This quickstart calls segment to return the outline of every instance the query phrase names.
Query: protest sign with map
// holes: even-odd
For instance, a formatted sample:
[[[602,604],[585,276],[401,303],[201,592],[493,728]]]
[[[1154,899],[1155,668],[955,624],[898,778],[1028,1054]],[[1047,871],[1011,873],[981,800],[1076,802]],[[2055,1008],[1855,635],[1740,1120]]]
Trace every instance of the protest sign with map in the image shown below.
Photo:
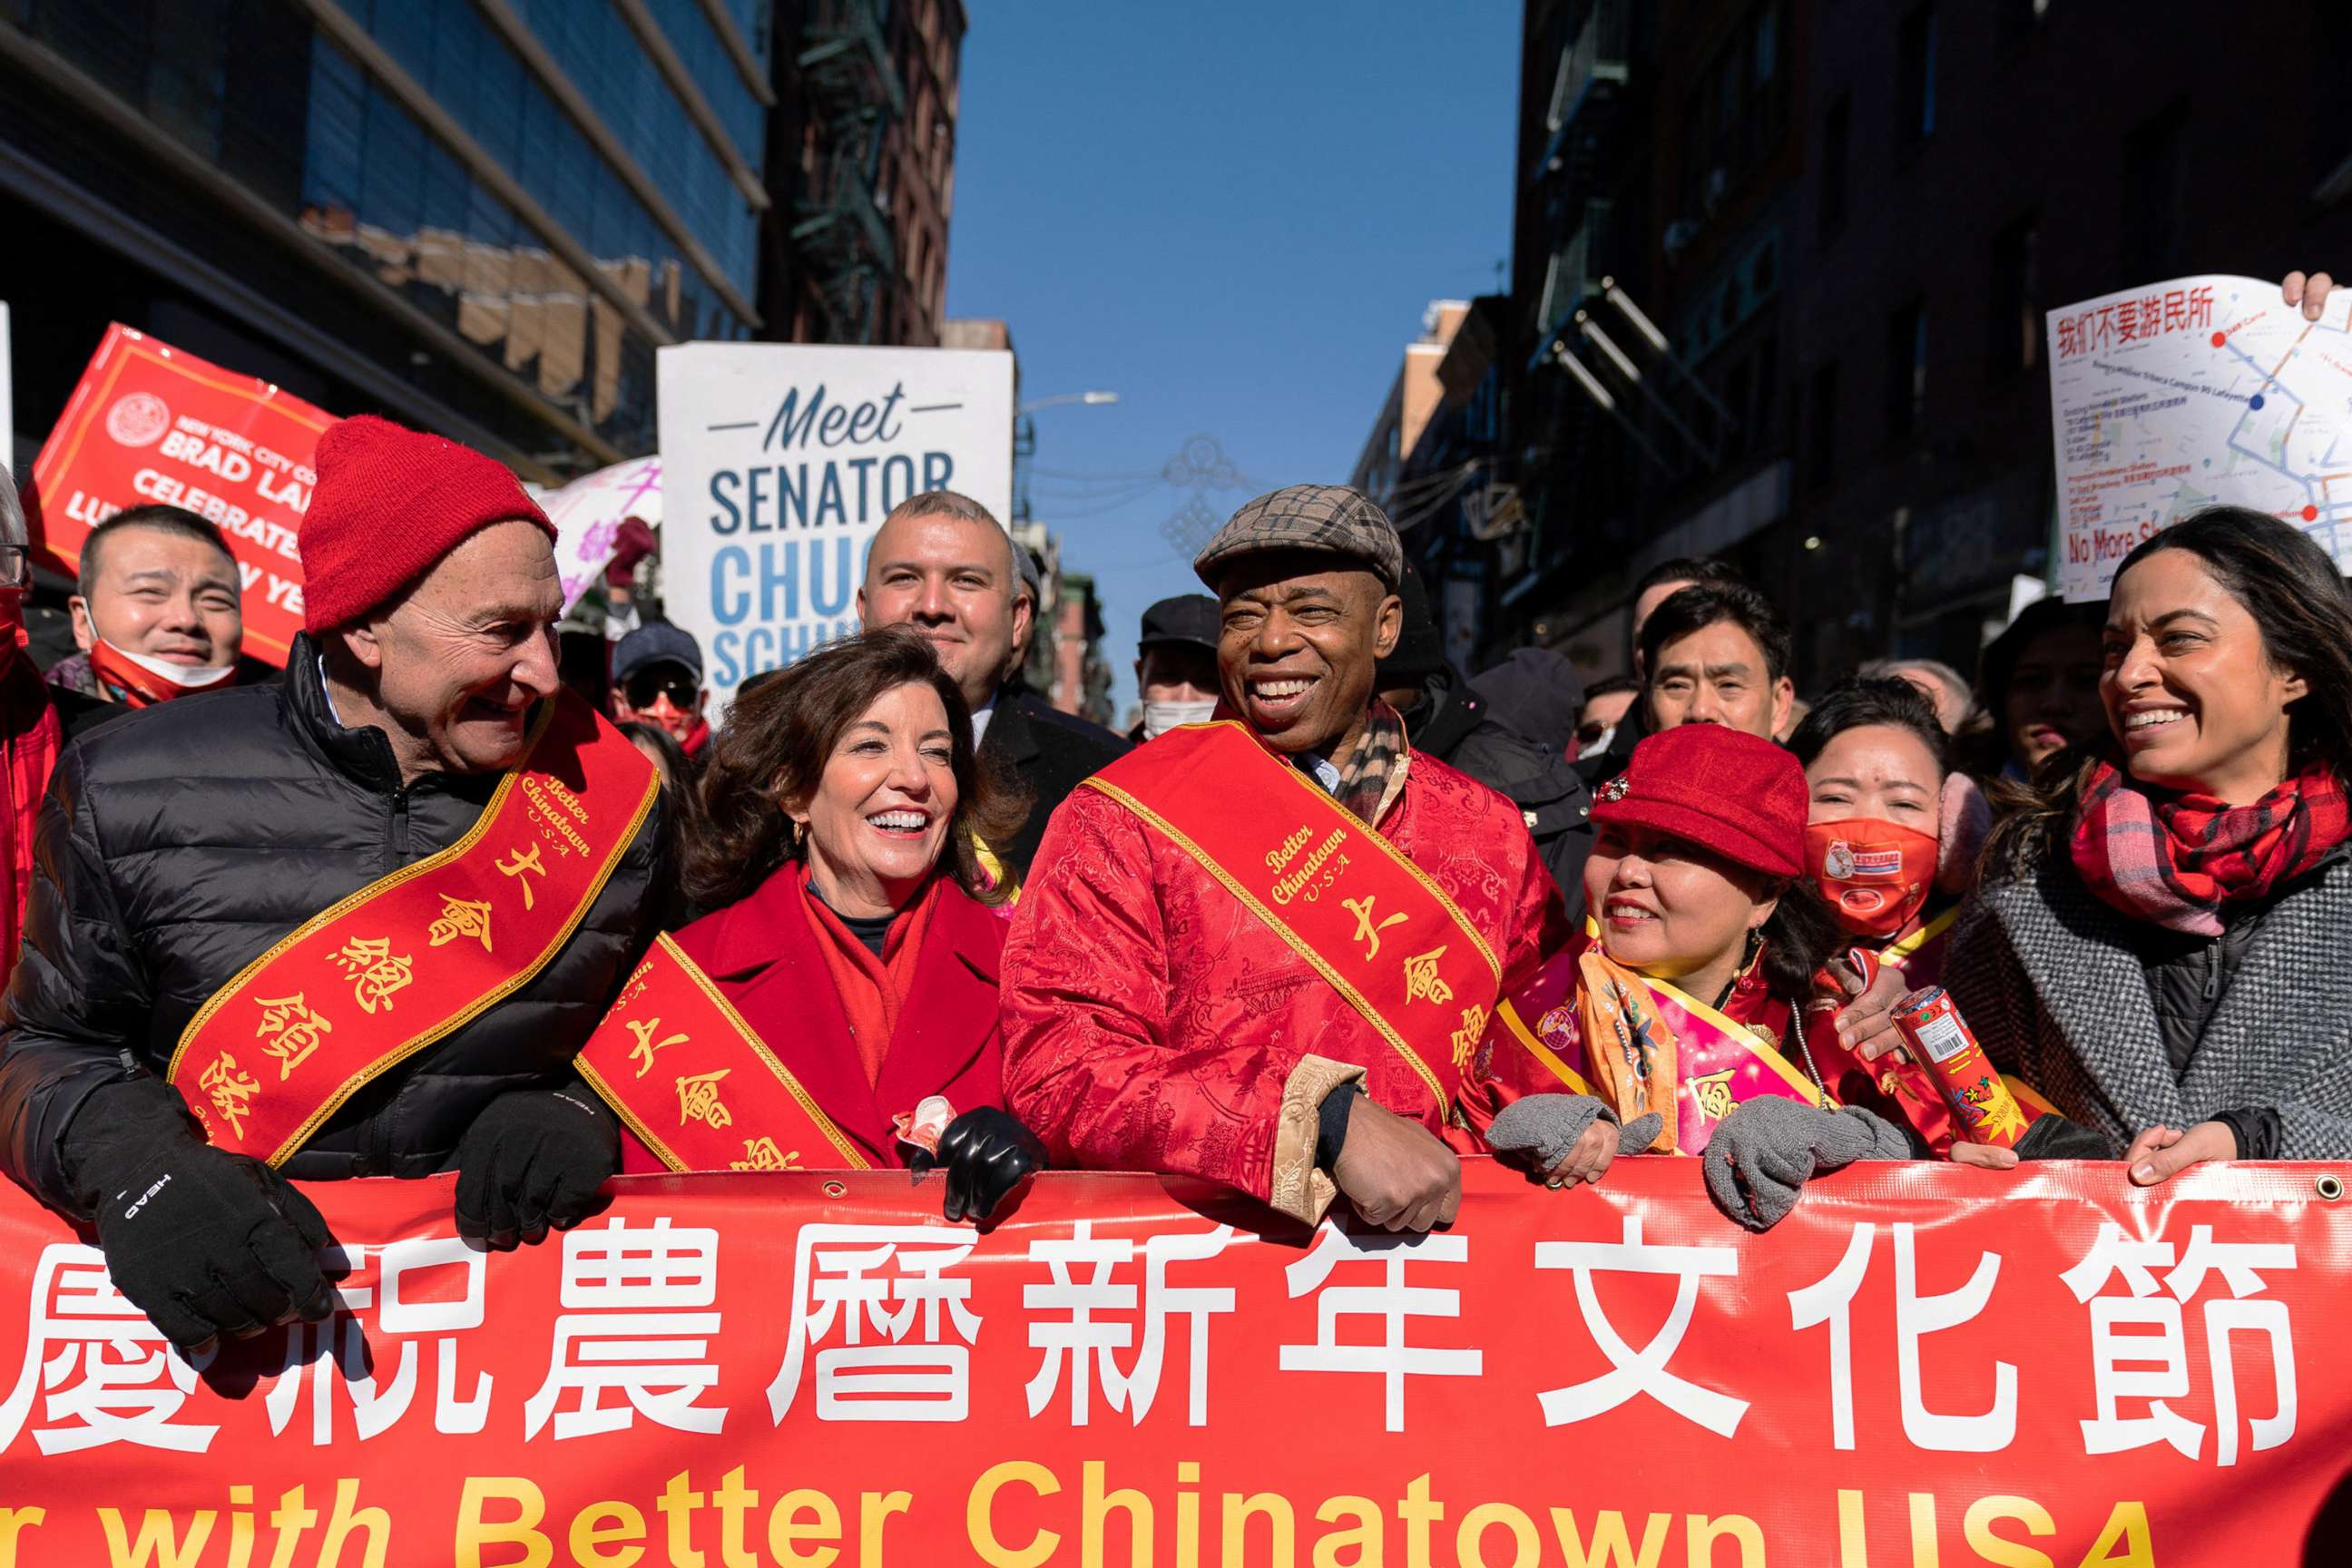
[[[2059,504],[2063,538],[2059,586],[2069,602],[2103,598],[2120,560],[2159,530],[2210,504],[2228,503],[2269,511],[2305,529],[2343,566],[2352,566],[2352,289],[2336,294],[2316,323],[2284,301],[2276,281],[2204,275],[2153,284],[2051,311],[2046,318]]]

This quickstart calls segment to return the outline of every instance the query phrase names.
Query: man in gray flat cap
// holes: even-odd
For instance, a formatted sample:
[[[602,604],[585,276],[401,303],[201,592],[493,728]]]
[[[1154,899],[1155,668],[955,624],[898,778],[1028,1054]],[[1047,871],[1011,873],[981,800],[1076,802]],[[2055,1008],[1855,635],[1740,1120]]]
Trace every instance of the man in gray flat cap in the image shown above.
[[[1400,1231],[1447,1224],[1461,1199],[1458,1152],[1475,1151],[1497,1106],[1487,1066],[1494,1005],[1569,935],[1559,898],[1516,806],[1410,745],[1400,718],[1374,694],[1375,666],[1400,635],[1402,547],[1384,512],[1360,491],[1301,485],[1258,498],[1238,510],[1194,563],[1220,603],[1216,721],[1173,731],[1107,767],[1073,794],[1048,827],[1003,955],[1003,991],[1007,1103],[1050,1144],[1055,1164],[1197,1175],[1244,1191],[1309,1224],[1343,1194],[1363,1219]]]

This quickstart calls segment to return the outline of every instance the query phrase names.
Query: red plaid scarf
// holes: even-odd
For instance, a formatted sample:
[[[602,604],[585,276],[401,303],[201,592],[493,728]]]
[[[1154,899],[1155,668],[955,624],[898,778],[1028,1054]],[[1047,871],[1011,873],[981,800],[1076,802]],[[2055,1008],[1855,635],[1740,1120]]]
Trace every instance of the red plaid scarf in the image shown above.
[[[2071,841],[2072,861],[2087,886],[2105,901],[2132,918],[2208,938],[2222,932],[2221,905],[2260,899],[2309,868],[2352,833],[2352,807],[2332,767],[2315,761],[2252,805],[2233,807],[2210,795],[2151,793],[2109,762],[2096,763],[2076,814]]]

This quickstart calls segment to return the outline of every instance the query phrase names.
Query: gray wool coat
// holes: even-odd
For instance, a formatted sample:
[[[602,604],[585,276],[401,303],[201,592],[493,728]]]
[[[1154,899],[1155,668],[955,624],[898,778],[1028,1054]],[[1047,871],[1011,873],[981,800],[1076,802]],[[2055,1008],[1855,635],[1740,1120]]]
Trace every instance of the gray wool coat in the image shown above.
[[[2152,1124],[2184,1129],[2231,1109],[2270,1106],[2280,1115],[2282,1159],[2352,1159],[2352,858],[2339,858],[2276,900],[2257,928],[2183,1075],[2177,1078],[2168,1062],[2128,918],[2097,899],[2064,861],[2045,866],[2030,880],[1990,886],[1969,900],[1954,930],[1941,981],[1997,1066],[2021,1073],[2068,1117],[2107,1133],[2120,1147]]]

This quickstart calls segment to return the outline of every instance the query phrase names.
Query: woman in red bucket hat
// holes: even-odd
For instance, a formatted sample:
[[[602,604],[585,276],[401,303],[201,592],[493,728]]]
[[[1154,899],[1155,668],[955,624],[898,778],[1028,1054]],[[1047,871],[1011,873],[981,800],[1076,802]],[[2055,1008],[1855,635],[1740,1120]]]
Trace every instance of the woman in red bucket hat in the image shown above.
[[[1821,899],[1801,880],[1810,791],[1797,759],[1771,741],[1720,726],[1695,722],[1643,740],[1623,773],[1601,787],[1593,813],[1598,839],[1584,873],[1590,919],[1585,940],[1568,948],[1502,1009],[1508,1037],[1524,1048],[1494,1065],[1498,1080],[1526,1096],[1499,1113],[1489,1140],[1559,1187],[1599,1179],[1617,1153],[1710,1153],[1740,1208],[1786,1211],[1806,1174],[1864,1158],[1912,1158],[1910,1136],[1866,1110],[1837,1107],[1811,1067],[1797,1019],[1816,973],[1838,941]],[[1745,1112],[1727,1140],[1715,1137],[1738,1110]],[[1753,1124],[1763,1137],[1745,1149],[1739,1132]]]

